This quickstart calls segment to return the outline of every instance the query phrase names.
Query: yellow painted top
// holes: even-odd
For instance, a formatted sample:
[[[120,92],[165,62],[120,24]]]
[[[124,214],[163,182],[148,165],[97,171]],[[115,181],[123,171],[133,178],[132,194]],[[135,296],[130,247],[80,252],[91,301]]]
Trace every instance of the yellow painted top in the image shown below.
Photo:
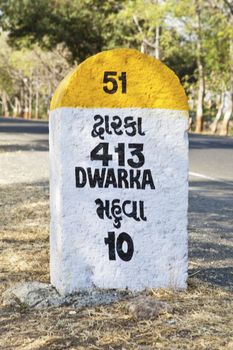
[[[91,57],[86,60],[81,64],[60,83],[52,99],[50,108],[51,110],[62,107],[111,108],[127,108],[131,107],[148,108],[158,108],[180,110],[188,110],[187,98],[178,78],[172,70],[158,60],[132,49],[113,49],[115,50],[105,51]]]

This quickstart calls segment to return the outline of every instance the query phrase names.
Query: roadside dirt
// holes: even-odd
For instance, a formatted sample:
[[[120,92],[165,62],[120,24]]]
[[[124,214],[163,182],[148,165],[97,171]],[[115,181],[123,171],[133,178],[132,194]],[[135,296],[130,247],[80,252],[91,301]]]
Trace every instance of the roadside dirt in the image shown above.
[[[158,317],[135,320],[126,307],[126,302],[119,302],[111,305],[79,310],[69,307],[52,308],[43,310],[31,310],[22,305],[12,308],[0,306],[0,349],[36,350],[83,349],[139,349],[143,350],[158,349],[179,349],[196,350],[205,349],[218,350],[233,349],[233,320],[232,315],[233,303],[232,292],[209,285],[196,278],[190,278],[188,290],[184,292],[161,291],[151,290],[147,293],[157,300],[166,301],[174,310],[170,313],[164,313]],[[2,186],[0,191],[1,205],[0,217],[1,227],[0,245],[1,253],[0,258],[1,274],[0,295],[7,288],[20,281],[34,281],[49,282],[49,259],[48,255],[49,247],[49,231],[48,182],[40,183]]]

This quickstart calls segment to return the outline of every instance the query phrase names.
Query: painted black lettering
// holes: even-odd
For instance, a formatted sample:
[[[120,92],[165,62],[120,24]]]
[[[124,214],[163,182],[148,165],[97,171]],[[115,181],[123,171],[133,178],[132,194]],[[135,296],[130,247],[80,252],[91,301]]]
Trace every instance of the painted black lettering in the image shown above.
[[[129,234],[128,234],[124,232],[120,233],[118,237],[117,236],[116,245],[115,242],[115,232],[108,232],[108,237],[104,239],[105,244],[109,246],[109,260],[116,260],[116,256],[115,251],[117,251],[117,253],[120,259],[124,261],[130,261],[132,258],[134,251],[134,246],[133,241]],[[125,242],[127,246],[127,251],[123,251],[123,246]]]
[[[144,213],[144,202],[143,201],[139,201],[140,214],[140,218],[144,221],[147,221],[147,218]]]
[[[105,115],[105,129],[107,134],[112,134],[112,132],[109,128],[109,116],[107,115]]]
[[[137,201],[131,201],[127,200],[123,202],[122,208],[123,212],[127,217],[132,218],[137,221],[140,221],[140,219],[137,214]],[[127,206],[130,206],[131,210],[130,212],[125,210]]]
[[[130,261],[133,255],[134,251],[134,246],[132,238],[127,234],[127,233],[123,232],[118,236],[116,244],[116,249],[119,257],[124,261]],[[124,241],[127,245],[127,249],[126,253],[123,249],[123,247]]]
[[[98,122],[94,124],[93,129],[91,133],[92,137],[98,137],[103,140],[104,138],[103,133],[104,135],[105,129],[103,127],[99,127],[103,124],[104,120],[104,118],[100,115],[95,115],[94,118],[95,122],[96,121]]]
[[[126,130],[125,131],[128,136],[135,136],[137,132],[136,123],[134,120],[135,119],[131,116],[129,116],[124,119],[124,126]],[[127,130],[130,129],[131,129],[131,131]]]
[[[104,202],[99,198],[95,200],[95,202],[97,206],[96,212],[100,219],[104,219],[104,215],[105,213],[108,218],[108,219],[112,219],[112,216],[110,214],[110,201],[108,200],[105,201],[105,205],[104,206]]]
[[[123,131],[121,130],[117,130],[120,129],[122,125],[122,121],[120,117],[118,116],[113,116],[113,122],[111,122],[111,126],[113,129],[115,134],[118,135],[122,135],[123,133]]]
[[[145,136],[145,133],[142,129],[142,118],[138,118],[138,134],[141,136]]]
[[[116,260],[115,247],[115,232],[108,232],[108,237],[104,239],[105,244],[109,246],[109,260]]]
[[[121,224],[122,216],[121,217],[122,210],[120,204],[120,200],[118,199],[114,199],[112,202],[111,213],[114,219],[114,224],[113,224],[115,228],[120,228]]]
[[[118,80],[122,82],[122,93],[126,93],[127,87],[126,72],[122,72],[120,76],[118,78],[120,79]]]
[[[101,142],[91,151],[90,156],[92,161],[96,160],[101,161],[103,166],[108,166],[109,161],[112,160],[112,155],[109,154],[109,143],[103,142]]]
[[[155,189],[155,188],[152,175],[150,169],[145,169],[143,173],[142,186],[142,190],[143,188],[144,190],[147,185],[150,186],[151,189]]]
[[[94,169],[94,173],[92,175],[92,168],[88,167],[87,169],[87,173],[90,186],[92,188],[96,187],[103,188],[105,178],[106,168],[98,169]]]
[[[133,171],[135,170],[129,170],[129,174],[130,188],[135,188],[135,185],[137,189],[141,189],[141,185],[139,179],[141,175],[141,171],[139,170]]]
[[[129,188],[129,183],[127,177],[128,179],[128,174],[126,170],[124,169],[119,169],[117,170],[118,176],[118,188]]]
[[[75,167],[75,172],[76,186],[77,188],[81,188],[85,186],[86,184],[86,174],[85,169],[84,169],[81,167]]]
[[[128,164],[133,168],[139,168],[143,166],[145,162],[145,158],[142,152],[143,152],[143,144],[139,144],[133,143],[128,145],[128,147],[131,149],[135,149],[131,151],[131,155],[136,157],[136,162],[133,158],[128,160]]]
[[[105,188],[107,188],[111,185],[115,188],[117,188],[117,183],[114,170],[113,168],[109,168],[107,172],[107,175],[105,184]]]
[[[118,143],[118,147],[115,147],[115,152],[118,153],[118,165],[121,166],[125,166],[125,144],[123,143]]]

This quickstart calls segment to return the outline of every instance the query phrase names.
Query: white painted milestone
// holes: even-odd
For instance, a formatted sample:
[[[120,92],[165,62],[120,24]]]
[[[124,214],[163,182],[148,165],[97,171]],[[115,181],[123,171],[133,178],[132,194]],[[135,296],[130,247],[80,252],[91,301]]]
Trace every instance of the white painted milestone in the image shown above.
[[[84,62],[67,80],[62,82],[53,99],[50,114],[50,188],[51,224],[50,249],[51,283],[63,294],[95,288],[112,288],[138,291],[148,288],[185,288],[187,276],[187,217],[188,195],[188,143],[187,134],[188,122],[186,97],[175,75],[161,62],[133,50],[113,50],[95,56]],[[137,65],[152,65],[150,69],[144,68],[144,75],[135,72]],[[87,86],[85,95],[77,93],[76,86]],[[150,76],[149,85],[141,80]],[[155,82],[147,97],[147,87],[150,86]],[[166,77],[169,82],[159,86]],[[89,102],[86,98],[86,93],[90,97]],[[139,95],[135,101],[134,94]],[[92,86],[88,86],[90,79]],[[95,90],[96,96],[92,95]]]

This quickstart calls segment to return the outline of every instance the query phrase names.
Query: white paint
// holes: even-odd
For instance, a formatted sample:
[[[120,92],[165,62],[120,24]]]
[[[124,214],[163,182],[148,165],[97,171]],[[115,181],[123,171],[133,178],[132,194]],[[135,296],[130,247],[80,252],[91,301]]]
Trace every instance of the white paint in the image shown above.
[[[206,175],[194,172],[189,172],[189,175],[192,176],[201,178],[209,180],[216,182],[222,183],[233,186],[232,182],[227,181],[212,177],[210,177]]]
[[[66,294],[78,290],[90,289],[95,286],[101,288],[127,288],[138,291],[147,288],[165,287],[178,288],[185,288],[187,276],[187,218],[188,196],[188,140],[187,136],[188,118],[184,117],[185,112],[160,109],[110,109],[59,108],[50,113],[50,177],[51,201],[51,281],[60,293]],[[144,143],[144,150],[145,164],[139,169],[150,169],[153,177],[155,189],[151,189],[148,185],[145,190],[140,189],[99,188],[91,188],[87,185],[82,188],[75,188],[75,167],[92,168],[102,168],[102,161],[90,161],[90,152],[101,142],[109,142],[109,151],[113,156],[113,160],[109,162],[109,167],[119,168],[114,148],[119,143]],[[98,198],[105,200],[111,200],[115,199],[137,201],[144,201],[146,221],[136,221],[132,218],[123,216],[120,229],[114,228],[112,219],[100,219],[96,212],[97,206],[94,201]],[[137,135],[132,137],[125,135],[105,135],[104,140],[91,136],[94,123],[94,118],[96,114],[113,116],[142,118],[142,127],[145,132],[145,136]],[[118,235],[122,232],[128,233],[132,238],[134,245],[134,253],[131,261],[122,261],[116,253],[116,260],[109,260],[108,246],[103,241],[112,230]],[[127,149],[126,154],[126,160],[131,157]],[[124,169],[132,169],[127,163]],[[137,156],[132,157],[137,162]]]
[[[208,179],[214,181],[216,181],[215,178],[207,176],[206,175],[194,172],[189,172],[189,175],[202,178],[204,179]]]

